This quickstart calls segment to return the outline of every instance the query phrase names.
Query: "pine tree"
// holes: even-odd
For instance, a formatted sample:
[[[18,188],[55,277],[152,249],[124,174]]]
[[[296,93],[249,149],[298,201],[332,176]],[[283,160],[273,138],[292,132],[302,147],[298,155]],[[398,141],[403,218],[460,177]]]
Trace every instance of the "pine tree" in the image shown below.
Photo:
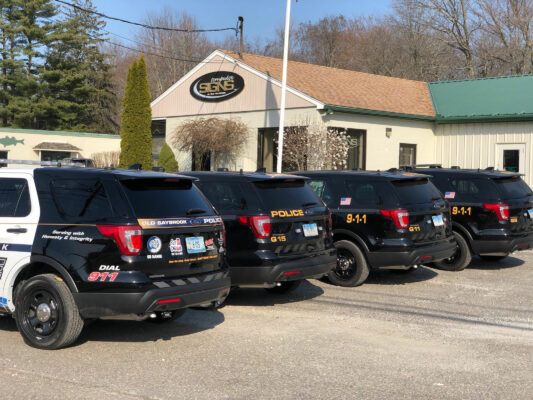
[[[170,147],[166,142],[162,148],[159,155],[158,166],[163,167],[166,172],[178,172],[178,163],[176,160],[174,153]]]
[[[92,131],[106,133],[115,133],[119,129],[112,117],[117,107],[116,97],[112,90],[110,66],[105,55],[101,52],[100,47],[104,39],[101,31],[106,25],[98,16],[75,8],[68,8],[65,12],[66,17],[59,22],[59,27],[52,37],[46,59],[45,69],[42,76],[47,85],[47,96],[51,98],[56,107],[54,115],[49,115],[48,123],[53,129],[87,131]],[[85,9],[96,10],[90,0],[74,0],[74,3]]]
[[[40,78],[42,67],[43,52],[48,44],[57,26],[54,18],[57,14],[57,8],[51,0],[16,0],[12,3],[17,4],[20,17],[20,28],[17,36],[21,44],[21,57],[23,65],[23,75],[18,76],[14,86],[13,98],[7,107],[12,117],[12,125],[25,128],[47,128],[46,118],[53,110],[55,105],[43,97],[43,84]]]
[[[132,164],[141,163],[144,169],[149,170],[153,167],[152,148],[150,93],[147,78],[146,64],[143,56],[141,55],[140,59],[133,62],[128,71],[126,89],[123,101],[121,139],[120,168],[126,168]]]
[[[7,125],[11,118],[9,111],[7,107],[13,96],[14,86],[17,80],[17,77],[21,76],[22,70],[22,64],[20,57],[16,57],[20,54],[20,41],[17,36],[20,26],[19,3],[15,0],[0,0],[0,121],[2,125]]]

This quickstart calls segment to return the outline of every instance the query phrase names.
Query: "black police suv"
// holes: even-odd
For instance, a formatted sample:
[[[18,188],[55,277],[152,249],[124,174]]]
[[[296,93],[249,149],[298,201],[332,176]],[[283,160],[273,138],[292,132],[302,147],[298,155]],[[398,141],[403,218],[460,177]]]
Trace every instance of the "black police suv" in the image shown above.
[[[206,304],[223,299],[229,291],[230,281],[223,256],[224,248],[223,223],[208,201],[194,185],[190,177],[159,173],[109,169],[73,168],[37,168],[30,169],[0,168],[0,227],[1,231],[0,256],[0,313],[13,314],[20,332],[27,343],[38,348],[53,349],[67,346],[75,341],[83,328],[85,319],[129,314],[158,321],[175,318],[187,307]]]
[[[259,173],[220,172],[194,172],[186,174],[200,179],[195,183],[212,203],[223,218],[227,237],[227,259],[230,266],[231,286],[247,287],[260,285],[270,291],[281,293],[295,289],[303,279],[324,276],[333,268],[336,262],[336,254],[331,235],[330,215],[324,204],[305,183],[305,178],[296,176]]]
[[[481,170],[476,169],[442,168],[437,165],[426,167],[407,167],[408,169],[422,172],[431,176],[434,183],[450,204],[452,225],[457,241],[457,252],[451,257],[436,263],[437,267],[448,270],[461,270],[468,266],[474,253],[484,259],[496,261],[505,257],[512,252],[533,248],[533,193],[518,173],[497,171],[492,168]]]
[[[413,270],[418,265],[441,260],[453,255],[456,245],[451,229],[447,205],[441,194],[429,180],[429,176],[392,170],[387,172],[357,171],[309,171],[296,173],[310,178],[308,183],[327,205],[331,211],[333,219],[333,234],[338,253],[337,267],[327,275],[332,283],[342,286],[356,286],[362,284],[367,278],[371,268],[389,268],[401,270]]]

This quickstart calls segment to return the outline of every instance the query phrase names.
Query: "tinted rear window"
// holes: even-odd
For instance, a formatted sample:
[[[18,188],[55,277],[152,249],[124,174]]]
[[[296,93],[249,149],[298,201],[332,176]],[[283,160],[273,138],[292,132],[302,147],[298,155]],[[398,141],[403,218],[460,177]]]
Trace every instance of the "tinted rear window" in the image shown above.
[[[260,208],[259,201],[256,194],[253,192],[252,187],[248,184],[237,182],[217,181],[219,182],[207,181],[198,182],[198,186],[215,207],[219,213],[228,213],[249,210],[256,210]]]
[[[269,210],[276,209],[281,209],[300,208],[305,205],[322,204],[313,191],[303,180],[289,181],[264,181],[254,182],[254,185],[261,200],[265,208]]]
[[[426,179],[409,179],[405,180],[400,180],[392,181],[397,196],[401,205],[418,204],[431,202],[442,198],[441,194],[435,186]]]
[[[192,181],[174,178],[155,179],[151,178],[121,181],[125,192],[135,212],[137,218],[162,218],[181,217],[189,215],[188,212],[194,211],[193,215],[214,215],[212,208],[202,195],[196,186],[192,185]],[[197,212],[202,209],[204,212]]]
[[[455,192],[454,197],[454,201],[473,202],[485,202],[495,200],[497,200],[498,196],[497,192],[491,180],[486,178],[459,178],[455,179],[450,179],[451,190]]]
[[[345,183],[345,191],[341,192],[341,197],[336,205],[340,207],[355,208],[378,208],[395,204],[390,195],[390,187],[388,182],[367,179],[363,180],[359,179],[357,180],[347,180]]]
[[[526,197],[533,195],[532,191],[526,183],[525,183],[520,177],[516,176],[514,177],[499,179],[492,179],[498,189],[503,199],[514,199]]]

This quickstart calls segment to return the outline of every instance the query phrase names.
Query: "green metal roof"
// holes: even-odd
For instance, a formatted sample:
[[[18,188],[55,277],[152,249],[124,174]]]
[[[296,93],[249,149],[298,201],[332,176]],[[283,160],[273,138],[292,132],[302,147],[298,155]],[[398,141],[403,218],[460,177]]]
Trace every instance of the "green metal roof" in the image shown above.
[[[509,76],[457,81],[429,82],[428,86],[436,115],[436,121],[441,123],[466,122],[503,121],[533,120],[533,75],[524,75],[520,76]]]

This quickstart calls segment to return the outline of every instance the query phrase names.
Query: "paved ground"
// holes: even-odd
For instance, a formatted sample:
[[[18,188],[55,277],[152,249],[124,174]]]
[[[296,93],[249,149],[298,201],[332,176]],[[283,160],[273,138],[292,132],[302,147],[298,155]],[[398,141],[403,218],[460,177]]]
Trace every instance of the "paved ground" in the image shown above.
[[[458,274],[423,268],[404,276],[384,270],[371,276],[369,282],[358,288],[341,288],[317,281],[309,281],[291,295],[271,295],[259,289],[235,291],[228,300],[229,305],[219,311],[190,310],[179,320],[162,327],[143,322],[117,321],[98,321],[86,329],[76,346],[58,351],[39,351],[25,345],[10,318],[0,318],[0,395],[2,399],[19,398],[50,398],[103,399],[108,398],[287,399],[327,399],[340,398],[387,399],[532,399],[533,384],[533,253],[522,253],[519,258],[510,257],[501,263],[489,263],[476,259],[470,268]]]

